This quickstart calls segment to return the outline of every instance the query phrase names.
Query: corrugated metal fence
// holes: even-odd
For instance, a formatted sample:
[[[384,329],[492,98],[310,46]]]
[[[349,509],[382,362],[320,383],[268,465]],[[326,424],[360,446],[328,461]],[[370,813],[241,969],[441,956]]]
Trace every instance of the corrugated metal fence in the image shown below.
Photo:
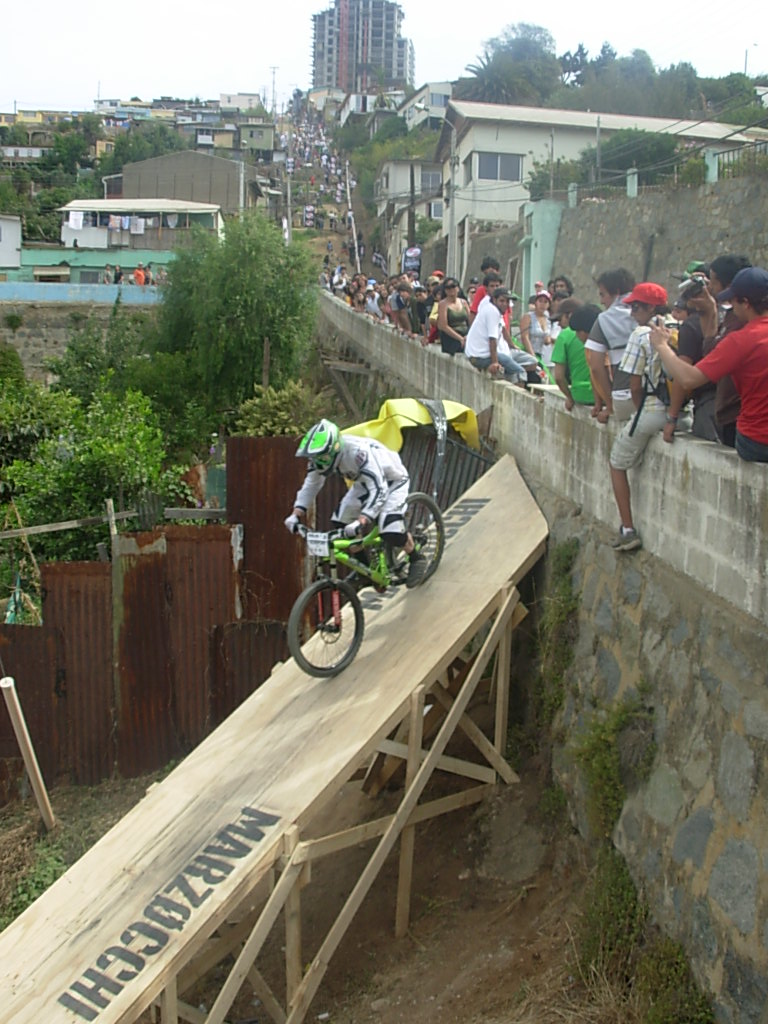
[[[303,580],[303,547],[282,526],[307,466],[295,458],[296,438],[231,438],[227,445],[227,517],[231,525],[168,526],[137,534],[119,534],[113,541],[111,563],[58,563],[41,566],[44,626],[0,626],[0,653],[5,674],[13,675],[46,782],[50,785],[63,774],[80,784],[94,784],[117,770],[124,776],[134,776],[185,755],[267,678],[274,664],[288,656],[283,627]],[[435,490],[442,508],[450,504],[487,468],[487,461],[448,439]],[[430,427],[408,431],[403,456],[412,474],[412,489],[432,491],[437,461],[437,441]],[[15,797],[24,770],[6,710],[0,710],[0,805]],[[326,522],[344,484],[332,478],[322,493],[317,522]]]

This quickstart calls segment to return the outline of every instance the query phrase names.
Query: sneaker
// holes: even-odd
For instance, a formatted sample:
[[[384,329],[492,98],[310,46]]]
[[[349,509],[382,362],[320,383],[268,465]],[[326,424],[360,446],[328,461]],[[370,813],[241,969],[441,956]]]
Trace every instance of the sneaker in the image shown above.
[[[619,533],[612,546],[614,550],[626,552],[636,550],[642,547],[642,541],[638,532],[632,528],[628,530],[620,528]]]
[[[411,589],[416,587],[423,582],[427,569],[427,563],[425,558],[421,555],[415,555],[409,561],[409,565],[408,574],[406,582],[406,588]]]

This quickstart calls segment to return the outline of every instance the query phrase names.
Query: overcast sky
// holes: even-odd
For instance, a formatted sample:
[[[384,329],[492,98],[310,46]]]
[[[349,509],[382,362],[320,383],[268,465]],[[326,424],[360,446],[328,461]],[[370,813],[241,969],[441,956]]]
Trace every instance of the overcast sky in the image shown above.
[[[13,112],[16,107],[91,111],[95,98],[151,99],[166,95],[184,98],[218,99],[220,93],[265,92],[271,107],[273,68],[278,109],[297,87],[305,90],[311,86],[312,15],[333,5],[325,0],[285,0],[278,4],[259,0],[225,0],[219,3],[169,0],[131,6],[106,0],[84,0],[69,6],[50,0],[38,0],[32,5],[4,3],[2,13],[3,56],[0,65],[0,111]],[[755,0],[743,0],[731,18],[728,6],[708,0],[691,3],[650,0],[629,6],[579,3],[574,0],[551,0],[541,6],[542,14],[524,18],[551,31],[559,54],[583,43],[593,57],[607,40],[622,57],[638,47],[647,51],[659,69],[688,60],[702,76],[721,77],[748,66],[750,76],[768,71],[768,41],[751,42],[749,38],[765,20],[765,8]],[[520,18],[505,19],[499,6],[489,17],[467,0],[444,0],[434,4],[402,0],[404,34],[415,46],[417,86],[426,81],[454,80],[479,56],[495,25],[502,28]]]

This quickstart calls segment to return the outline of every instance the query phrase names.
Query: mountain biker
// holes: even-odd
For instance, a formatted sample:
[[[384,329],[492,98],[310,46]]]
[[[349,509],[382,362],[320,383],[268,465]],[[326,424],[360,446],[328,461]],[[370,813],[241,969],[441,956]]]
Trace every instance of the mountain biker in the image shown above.
[[[342,435],[335,423],[323,418],[307,431],[296,452],[296,456],[308,459],[310,467],[303,484],[297,493],[292,514],[285,519],[285,526],[294,533],[331,472],[353,481],[332,516],[332,528],[344,528],[345,537],[352,538],[360,536],[377,520],[382,539],[393,548],[402,548],[410,559],[406,588],[413,588],[423,581],[427,568],[426,560],[415,548],[412,536],[406,531],[404,517],[410,482],[409,475],[398,454],[374,439],[351,435]]]

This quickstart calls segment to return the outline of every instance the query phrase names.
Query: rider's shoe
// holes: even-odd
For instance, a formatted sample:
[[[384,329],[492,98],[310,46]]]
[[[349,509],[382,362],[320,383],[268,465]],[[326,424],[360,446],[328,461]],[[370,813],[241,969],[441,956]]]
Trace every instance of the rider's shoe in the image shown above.
[[[406,582],[406,588],[411,589],[417,587],[424,580],[427,570],[427,562],[423,555],[419,554],[414,554],[410,556],[408,574]]]

